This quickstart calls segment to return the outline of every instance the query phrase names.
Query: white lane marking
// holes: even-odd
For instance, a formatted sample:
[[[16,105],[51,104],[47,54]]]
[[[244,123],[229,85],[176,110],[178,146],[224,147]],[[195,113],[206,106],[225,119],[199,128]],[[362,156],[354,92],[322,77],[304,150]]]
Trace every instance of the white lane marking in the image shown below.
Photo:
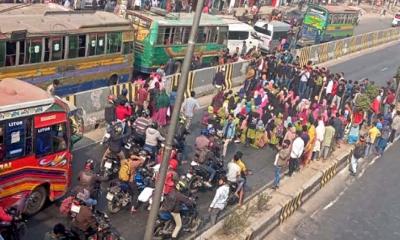
[[[388,67],[385,67],[381,69],[381,72],[383,72],[389,69]]]
[[[372,159],[372,160],[368,165],[370,166],[374,164],[379,157],[380,156],[377,156]]]
[[[326,210],[333,206],[340,198],[345,192],[348,188],[349,187],[345,187],[343,191],[339,193],[339,195],[332,201],[326,205],[323,209],[324,210]]]

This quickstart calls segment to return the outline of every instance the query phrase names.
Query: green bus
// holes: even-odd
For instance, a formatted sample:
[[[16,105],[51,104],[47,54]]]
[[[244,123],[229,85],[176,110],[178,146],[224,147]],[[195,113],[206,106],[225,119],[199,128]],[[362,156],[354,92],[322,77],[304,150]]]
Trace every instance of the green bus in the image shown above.
[[[358,24],[359,10],[350,7],[334,6],[320,6],[310,5],[307,10],[304,17],[299,39],[297,45],[302,47],[348,37],[353,36],[355,27]]]
[[[166,63],[172,57],[176,62],[176,69],[179,71],[181,65],[187,49],[188,40],[193,22],[194,13],[168,13],[161,9],[153,8],[149,11],[127,11],[126,17],[131,21],[135,30],[135,61],[134,65],[135,71],[146,73],[154,72],[157,68]],[[201,19],[196,42],[194,55],[202,57],[202,62],[206,64],[217,60],[221,51],[227,47],[227,43],[228,27],[223,20],[215,16],[203,13]]]

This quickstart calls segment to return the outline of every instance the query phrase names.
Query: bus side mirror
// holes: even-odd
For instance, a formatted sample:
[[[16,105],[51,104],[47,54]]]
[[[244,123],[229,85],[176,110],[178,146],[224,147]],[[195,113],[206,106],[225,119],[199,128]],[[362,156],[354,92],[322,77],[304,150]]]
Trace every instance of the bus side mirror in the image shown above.
[[[74,110],[72,110],[69,114],[70,127],[71,135],[71,144],[73,145],[77,142],[83,138],[84,129],[83,112],[82,108],[78,108]]]

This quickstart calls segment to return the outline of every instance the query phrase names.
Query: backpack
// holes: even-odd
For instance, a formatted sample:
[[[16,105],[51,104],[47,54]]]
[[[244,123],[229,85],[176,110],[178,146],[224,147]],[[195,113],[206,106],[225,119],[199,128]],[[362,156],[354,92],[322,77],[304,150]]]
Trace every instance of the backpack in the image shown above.
[[[125,160],[126,161],[122,161],[121,164],[119,172],[119,178],[121,181],[125,181],[125,182],[129,181],[130,177],[131,177],[130,174],[131,171],[129,161]]]

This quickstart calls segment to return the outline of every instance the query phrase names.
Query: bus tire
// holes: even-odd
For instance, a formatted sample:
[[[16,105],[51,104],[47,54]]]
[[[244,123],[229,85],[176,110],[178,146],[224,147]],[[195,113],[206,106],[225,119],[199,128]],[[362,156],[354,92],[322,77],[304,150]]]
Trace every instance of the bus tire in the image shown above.
[[[118,76],[117,74],[113,74],[109,79],[109,83],[108,81],[109,86],[112,86],[118,84]]]
[[[39,212],[43,207],[46,201],[48,196],[46,188],[43,186],[39,186],[32,191],[27,200],[25,209],[24,213],[28,215],[33,215]]]

